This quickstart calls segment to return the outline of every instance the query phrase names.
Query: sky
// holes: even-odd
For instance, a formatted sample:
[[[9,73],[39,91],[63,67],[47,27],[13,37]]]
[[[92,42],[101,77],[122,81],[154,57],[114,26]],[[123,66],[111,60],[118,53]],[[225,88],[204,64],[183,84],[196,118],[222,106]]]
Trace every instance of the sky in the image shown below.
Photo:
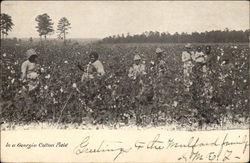
[[[3,1],[1,4],[1,13],[5,13],[11,16],[14,24],[13,28],[8,37],[26,38],[33,37],[39,37],[36,27],[37,23],[34,19],[41,14],[46,13],[53,19],[55,31],[59,18],[66,17],[72,25],[67,36],[69,38],[103,38],[112,35],[123,34],[140,34],[146,31],[154,31],[174,33],[177,32],[185,32],[189,33],[197,31],[197,32],[201,32],[213,30],[223,30],[226,28],[233,30],[244,30],[249,29],[249,1],[206,1],[204,2],[196,1],[119,1],[38,1]],[[49,36],[49,38],[57,38],[57,32]]]

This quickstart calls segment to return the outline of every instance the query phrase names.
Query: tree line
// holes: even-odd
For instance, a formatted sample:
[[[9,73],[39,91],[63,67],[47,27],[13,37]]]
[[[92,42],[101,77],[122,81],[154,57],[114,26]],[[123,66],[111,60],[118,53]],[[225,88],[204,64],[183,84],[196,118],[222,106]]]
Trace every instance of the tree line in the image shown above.
[[[190,34],[182,32],[183,33],[177,33],[171,34],[167,32],[165,32],[161,33],[157,31],[153,32],[155,31],[144,32],[141,34],[129,35],[131,34],[127,33],[126,37],[125,34],[109,36],[110,37],[106,37],[100,42],[105,43],[209,43],[207,42],[214,43],[226,43],[249,42],[250,36],[250,30],[249,29],[244,31],[242,30],[237,31],[235,30],[230,30],[227,28],[224,30],[215,30],[203,32],[194,32]]]
[[[230,43],[245,42],[249,42],[250,36],[250,29],[244,31],[242,30],[237,31],[235,30],[230,30],[227,28],[224,30],[216,30],[201,32],[194,32],[190,34],[182,32],[183,33],[177,33],[171,34],[168,32],[148,31],[144,32],[141,34],[130,35],[129,33],[125,34],[117,35],[106,37],[99,42],[104,43],[188,43],[186,42],[193,43],[209,43],[207,42],[216,43]],[[43,36],[46,41],[47,36],[54,34],[53,23],[51,18],[47,13],[43,13],[45,14],[38,15],[35,20],[37,23],[36,29],[41,39]],[[8,34],[12,29],[13,24],[11,16],[1,12],[0,17],[1,38],[7,38]],[[66,40],[66,35],[68,34],[68,30],[71,28],[71,24],[66,17],[62,17],[58,22],[57,27],[58,39]]]
[[[53,34],[54,32],[53,26],[54,24],[52,21],[52,20],[48,14],[47,13],[43,13],[45,14],[38,15],[35,20],[37,22],[37,26],[36,26],[38,34],[42,38],[43,36],[46,41],[47,36]],[[0,25],[2,37],[3,39],[7,38],[9,31],[13,30],[12,29],[12,26],[14,26],[14,22],[13,24],[12,19],[8,14],[2,13],[0,15]],[[61,39],[66,40],[66,34],[68,34],[68,30],[72,27],[70,27],[71,23],[69,21],[66,17],[62,17],[59,21],[57,27],[58,38]]]

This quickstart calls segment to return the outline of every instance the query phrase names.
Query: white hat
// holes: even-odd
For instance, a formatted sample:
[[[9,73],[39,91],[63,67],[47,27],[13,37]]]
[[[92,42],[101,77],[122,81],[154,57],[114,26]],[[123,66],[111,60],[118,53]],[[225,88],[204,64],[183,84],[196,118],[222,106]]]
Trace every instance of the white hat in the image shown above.
[[[137,53],[134,57],[134,60],[141,60],[141,58]]]
[[[37,54],[35,50],[33,49],[29,49],[28,51],[27,49],[26,55],[28,59],[32,56],[35,55],[37,56]]]
[[[185,48],[191,48],[191,44],[189,43],[185,45]]]
[[[160,48],[157,48],[156,51],[156,53],[161,53],[165,51]]]

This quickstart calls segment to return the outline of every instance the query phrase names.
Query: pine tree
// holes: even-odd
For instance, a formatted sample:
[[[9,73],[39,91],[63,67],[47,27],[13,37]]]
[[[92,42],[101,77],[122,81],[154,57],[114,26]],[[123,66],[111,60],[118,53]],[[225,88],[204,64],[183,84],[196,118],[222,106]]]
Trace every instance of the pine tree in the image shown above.
[[[58,38],[59,38],[61,39],[62,37],[65,43],[66,38],[66,34],[68,34],[67,30],[68,31],[71,27],[69,26],[71,25],[68,20],[68,19],[64,17],[60,19],[57,26],[57,29],[59,33]]]
[[[11,16],[8,15],[4,13],[1,13],[0,16],[0,27],[3,38],[5,37],[3,36],[7,37],[8,33],[8,32],[12,30],[12,26],[15,24],[13,24]]]

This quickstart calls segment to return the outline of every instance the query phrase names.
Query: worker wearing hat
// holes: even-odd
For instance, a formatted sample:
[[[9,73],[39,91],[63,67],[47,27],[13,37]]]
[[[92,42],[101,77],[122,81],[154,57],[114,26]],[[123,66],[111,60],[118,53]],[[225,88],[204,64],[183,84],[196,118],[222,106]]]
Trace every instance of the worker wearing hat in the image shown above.
[[[194,101],[197,106],[203,105],[207,98],[205,95],[206,90],[205,89],[205,85],[206,81],[205,74],[206,68],[205,63],[206,57],[202,50],[201,46],[197,46],[195,53],[194,51],[193,60],[192,77],[193,81],[192,90],[192,96]]]
[[[154,57],[150,62],[149,70],[154,72],[152,73],[158,76],[163,73],[165,65],[166,65],[165,61],[163,59],[164,50],[160,49],[162,48],[157,48],[155,52]]]
[[[137,53],[134,57],[134,63],[132,67],[130,67],[128,77],[135,80],[135,78],[136,80],[139,76],[144,75],[146,74],[145,70],[145,66],[141,61],[141,56],[138,54]]]
[[[166,59],[164,53],[165,55],[165,51],[162,48],[158,47],[157,49],[156,47],[155,53],[153,56],[153,58],[150,63],[149,69],[151,76],[151,82],[153,89],[153,99],[158,103],[164,103],[164,94],[166,93],[166,89],[165,89],[167,86],[165,84],[166,79],[165,76],[167,72],[167,64],[165,60],[163,59]]]
[[[184,81],[185,91],[189,91],[191,86],[193,82],[192,83],[191,77],[193,65],[193,59],[192,59],[194,56],[194,52],[192,51],[191,44],[189,43],[185,45],[185,49],[182,53],[183,70]]]
[[[163,55],[165,51],[160,48],[157,48],[156,51],[156,58],[155,62],[157,70],[156,70],[157,72],[160,76],[164,73],[165,69],[166,63],[163,59]]]
[[[129,70],[128,76],[131,80],[132,83],[130,84],[134,87],[133,88],[130,95],[138,100],[140,100],[144,91],[144,78],[142,77],[145,77],[146,73],[145,65],[143,64],[141,56],[137,53],[134,56],[134,62],[132,66]]]
[[[40,66],[37,62],[38,55],[34,49],[28,49],[26,53],[27,60],[22,63],[21,67],[21,71],[22,75],[21,76],[21,80],[26,84],[28,92],[29,91],[31,91],[37,88],[39,84],[38,79],[39,76],[41,71],[40,70]]]

